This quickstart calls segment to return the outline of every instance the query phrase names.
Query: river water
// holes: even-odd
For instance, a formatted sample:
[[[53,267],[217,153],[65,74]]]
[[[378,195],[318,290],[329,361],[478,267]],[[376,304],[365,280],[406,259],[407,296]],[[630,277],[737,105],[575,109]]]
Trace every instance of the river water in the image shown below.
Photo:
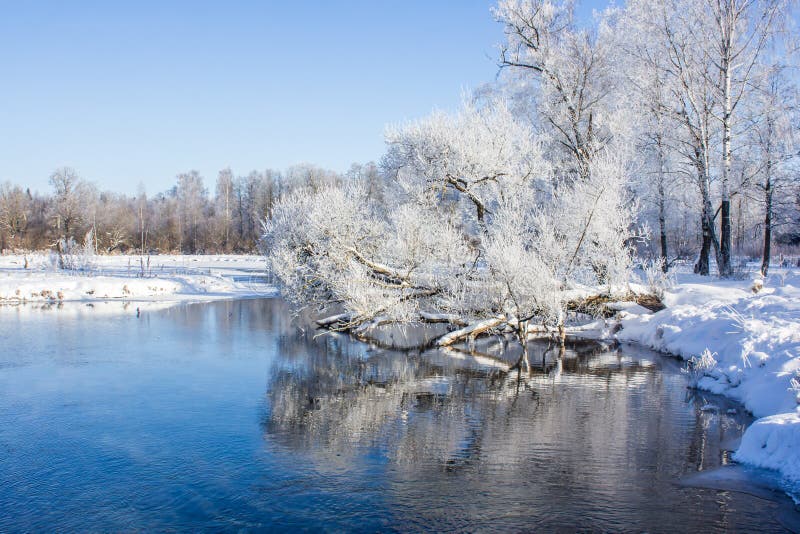
[[[475,531],[776,531],[797,530],[799,514],[789,498],[769,484],[769,475],[728,465],[730,453],[750,419],[735,405],[717,397],[690,393],[675,360],[635,348],[574,347],[561,356],[534,346],[535,374],[522,381],[497,358],[457,352],[394,352],[368,347],[342,336],[318,336],[293,324],[286,305],[276,298],[185,305],[137,313],[135,305],[112,312],[77,304],[58,309],[0,306],[0,531],[244,530]]]

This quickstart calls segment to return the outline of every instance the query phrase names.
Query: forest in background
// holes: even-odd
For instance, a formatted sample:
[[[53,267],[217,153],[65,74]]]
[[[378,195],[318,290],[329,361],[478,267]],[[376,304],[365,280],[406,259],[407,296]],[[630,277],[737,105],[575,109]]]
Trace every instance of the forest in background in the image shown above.
[[[8,183],[0,184],[0,250],[7,252],[56,248],[60,239],[71,238],[80,243],[91,230],[92,240],[97,253],[183,253],[190,254],[213,253],[250,253],[255,251],[262,232],[262,221],[271,217],[272,206],[281,197],[298,188],[317,189],[340,182],[346,177],[376,185],[380,178],[377,166],[373,162],[364,165],[354,164],[344,175],[312,165],[296,165],[282,172],[273,170],[253,171],[243,176],[237,176],[229,169],[220,170],[212,190],[207,187],[205,178],[195,171],[179,174],[173,186],[166,191],[149,196],[142,188],[136,196],[98,190],[95,185],[85,180],[73,168],[59,168],[50,175],[51,192],[45,194],[34,192],[23,185]]]

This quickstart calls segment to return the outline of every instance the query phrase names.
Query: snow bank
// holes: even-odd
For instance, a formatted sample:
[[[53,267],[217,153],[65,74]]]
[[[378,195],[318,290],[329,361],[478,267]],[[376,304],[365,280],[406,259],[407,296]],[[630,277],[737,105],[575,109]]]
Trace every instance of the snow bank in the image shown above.
[[[732,282],[685,276],[684,281],[665,294],[666,309],[654,314],[637,313],[635,309],[627,309],[621,321],[622,329],[615,336],[621,341],[639,343],[661,351],[669,352],[687,360],[699,356],[708,348],[717,362],[713,369],[704,370],[697,383],[699,388],[734,398],[760,419],[747,430],[740,448],[733,457],[738,461],[778,470],[794,484],[800,484],[800,411],[798,407],[798,377],[800,373],[800,272],[788,271],[771,276],[761,291],[753,294],[751,281]]]
[[[755,422],[748,429],[742,439],[741,445],[734,456],[736,460],[745,463],[782,472],[787,478],[795,482],[800,481],[800,414],[794,412],[765,417]]]
[[[138,256],[94,256],[92,267],[84,271],[67,271],[55,269],[49,257],[43,253],[26,256],[0,256],[0,303],[53,302],[76,302],[114,300],[135,301],[179,301],[250,297],[276,294],[275,288],[265,283],[263,259],[257,256],[157,256],[150,258],[150,264],[143,266]]]

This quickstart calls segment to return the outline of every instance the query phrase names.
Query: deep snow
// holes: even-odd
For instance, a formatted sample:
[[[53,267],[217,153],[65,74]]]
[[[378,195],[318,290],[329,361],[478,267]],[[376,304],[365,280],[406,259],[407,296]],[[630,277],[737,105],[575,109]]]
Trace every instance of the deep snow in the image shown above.
[[[726,281],[687,274],[677,274],[677,284],[666,292],[663,298],[666,309],[653,314],[630,308],[621,313],[621,330],[615,335],[619,341],[639,343],[657,350],[668,352],[687,360],[700,357],[707,349],[717,362],[713,367],[699,374],[697,388],[725,395],[739,401],[759,419],[746,432],[733,458],[740,462],[776,470],[782,473],[795,496],[800,488],[800,410],[798,403],[800,368],[800,270],[789,269],[771,274],[757,293],[753,289],[761,280]]]

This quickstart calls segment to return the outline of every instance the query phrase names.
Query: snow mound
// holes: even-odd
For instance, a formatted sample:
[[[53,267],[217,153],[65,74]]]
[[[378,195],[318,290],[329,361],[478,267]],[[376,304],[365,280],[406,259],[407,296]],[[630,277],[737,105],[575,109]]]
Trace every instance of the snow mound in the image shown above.
[[[714,365],[697,373],[696,387],[730,397],[743,403],[748,410],[761,419],[748,429],[736,457],[738,461],[777,470],[794,483],[800,483],[800,417],[798,411],[800,388],[800,273],[785,271],[769,277],[756,293],[751,281],[690,280],[665,292],[664,302],[667,308],[654,314],[637,313],[633,308],[621,316],[621,330],[615,335],[619,341],[639,343],[696,362],[698,357],[705,353],[713,354]]]
[[[741,445],[734,455],[736,461],[779,471],[792,481],[800,481],[800,414],[793,412],[765,417],[752,424],[748,429],[742,439]]]

